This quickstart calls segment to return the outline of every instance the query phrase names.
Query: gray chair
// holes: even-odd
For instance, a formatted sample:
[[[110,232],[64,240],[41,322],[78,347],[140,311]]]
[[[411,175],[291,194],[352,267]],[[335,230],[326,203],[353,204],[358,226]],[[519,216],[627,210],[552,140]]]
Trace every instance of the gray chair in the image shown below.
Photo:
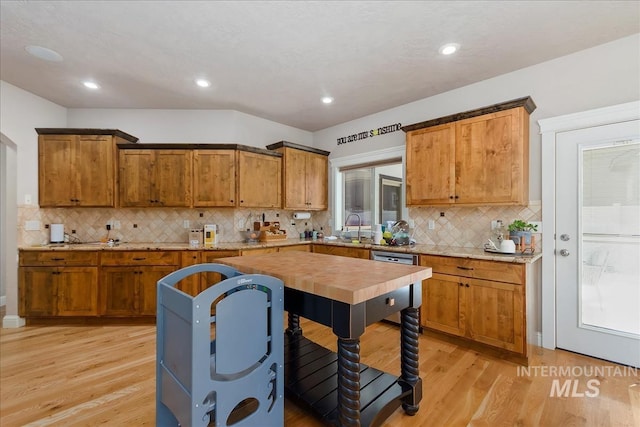
[[[243,275],[233,268],[217,264],[201,264],[187,267],[170,274],[157,282],[156,426],[206,426],[213,422],[217,426],[284,426],[283,309],[284,286],[281,280],[266,275]],[[225,279],[193,297],[175,288],[176,284],[187,276],[206,272],[218,272]]]

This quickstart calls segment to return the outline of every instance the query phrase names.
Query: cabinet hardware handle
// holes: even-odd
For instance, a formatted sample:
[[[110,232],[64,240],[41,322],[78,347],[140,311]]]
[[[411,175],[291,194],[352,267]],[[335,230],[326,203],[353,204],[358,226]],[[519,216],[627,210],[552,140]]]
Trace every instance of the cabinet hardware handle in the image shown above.
[[[134,257],[133,260],[136,261],[141,261],[147,259],[144,257]]]
[[[464,284],[460,282],[459,285],[460,287],[464,286]]]
[[[229,201],[232,203],[235,201],[233,199]]]
[[[465,286],[468,288],[471,286],[467,283]]]
[[[471,267],[457,266],[458,269],[469,271],[473,271],[475,269]]]
[[[459,199],[459,196],[457,195],[455,195],[455,199]]]
[[[454,196],[449,196],[450,199],[454,199]]]
[[[243,203],[245,201],[241,200],[240,199],[240,203]]]
[[[52,261],[63,261],[66,259],[64,258],[52,258]]]

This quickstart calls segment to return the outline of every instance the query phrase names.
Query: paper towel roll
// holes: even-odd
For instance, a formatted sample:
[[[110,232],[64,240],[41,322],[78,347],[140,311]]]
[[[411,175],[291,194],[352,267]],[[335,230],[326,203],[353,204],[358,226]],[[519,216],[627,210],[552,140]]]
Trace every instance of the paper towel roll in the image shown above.
[[[293,218],[296,219],[310,219],[311,215],[311,213],[307,212],[296,212],[293,214]]]

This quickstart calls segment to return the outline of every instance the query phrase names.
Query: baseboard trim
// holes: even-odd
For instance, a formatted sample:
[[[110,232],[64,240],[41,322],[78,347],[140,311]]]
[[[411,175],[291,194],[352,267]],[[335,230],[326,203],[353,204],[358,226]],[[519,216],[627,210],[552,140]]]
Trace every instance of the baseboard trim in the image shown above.
[[[16,315],[5,315],[2,322],[2,327],[5,328],[17,328],[24,327],[26,323],[26,320]]]

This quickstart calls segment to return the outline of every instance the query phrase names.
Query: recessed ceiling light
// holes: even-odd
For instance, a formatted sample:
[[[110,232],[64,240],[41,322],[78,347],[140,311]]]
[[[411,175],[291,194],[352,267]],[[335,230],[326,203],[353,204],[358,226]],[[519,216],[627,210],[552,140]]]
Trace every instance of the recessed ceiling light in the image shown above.
[[[92,81],[84,81],[83,84],[86,88],[92,89],[94,90],[99,89],[100,86],[96,83]]]
[[[332,97],[326,96],[322,98],[322,102],[325,104],[329,104],[333,102],[334,99]]]
[[[41,46],[33,45],[29,45],[24,48],[28,53],[40,59],[53,62],[60,62],[64,59],[59,53],[55,51]]]
[[[210,86],[211,84],[208,80],[202,79],[197,79],[195,82],[199,87],[206,88]]]
[[[460,47],[460,45],[456,43],[449,43],[440,47],[439,52],[440,54],[445,55],[450,55],[456,52]]]

